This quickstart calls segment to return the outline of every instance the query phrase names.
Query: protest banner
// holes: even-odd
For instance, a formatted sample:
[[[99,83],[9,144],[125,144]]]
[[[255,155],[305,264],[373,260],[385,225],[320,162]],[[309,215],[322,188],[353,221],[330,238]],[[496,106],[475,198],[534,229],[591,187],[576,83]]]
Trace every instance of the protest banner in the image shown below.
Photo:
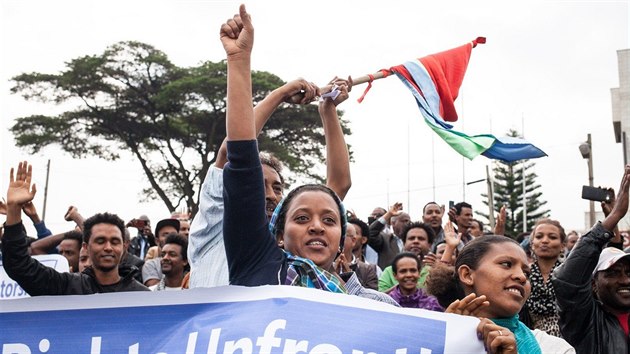
[[[484,353],[483,345],[476,335],[478,320],[474,318],[423,310],[399,308],[354,296],[329,293],[317,290],[286,286],[242,287],[229,286],[217,288],[185,290],[180,292],[136,292],[70,296],[46,296],[0,302],[0,342],[3,354],[48,353],[126,353],[130,354],[155,353],[173,354],[178,353],[296,353],[401,354]]]
[[[16,299],[21,298],[29,297],[29,295],[12,279],[8,276],[0,261],[0,300]],[[39,255],[32,257],[44,265],[54,269],[60,272],[69,272],[69,266],[66,258],[60,255],[54,254],[47,255]]]

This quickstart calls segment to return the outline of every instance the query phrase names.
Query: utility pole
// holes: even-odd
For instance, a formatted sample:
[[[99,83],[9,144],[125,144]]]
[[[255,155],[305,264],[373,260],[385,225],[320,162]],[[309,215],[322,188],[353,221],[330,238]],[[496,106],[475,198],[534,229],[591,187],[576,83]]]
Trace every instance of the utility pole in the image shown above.
[[[584,159],[587,159],[588,168],[588,172],[589,186],[592,187],[594,186],[593,179],[594,181],[593,174],[593,165],[592,146],[591,135],[592,134],[588,133],[586,142],[579,145],[579,149],[581,154]],[[590,203],[589,214],[589,225],[595,225],[595,203],[591,199]]]
[[[42,221],[44,221],[46,216],[47,197],[48,191],[49,180],[50,166],[50,160],[49,158],[47,164],[46,177],[44,193],[44,198],[42,212]]]

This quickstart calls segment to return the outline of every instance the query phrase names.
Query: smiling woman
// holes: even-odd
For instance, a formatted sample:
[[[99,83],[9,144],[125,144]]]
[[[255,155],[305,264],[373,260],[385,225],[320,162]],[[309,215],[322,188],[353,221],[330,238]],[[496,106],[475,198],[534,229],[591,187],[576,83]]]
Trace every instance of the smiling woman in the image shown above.
[[[427,281],[427,291],[437,297],[441,305],[447,308],[446,312],[477,316],[483,318],[490,318],[493,324],[482,322],[481,326],[486,327],[481,332],[488,347],[502,348],[503,352],[510,352],[510,341],[500,341],[502,336],[515,339],[518,353],[574,353],[573,349],[563,340],[538,330],[532,331],[519,321],[518,313],[524,305],[531,292],[531,285],[529,281],[530,268],[525,253],[517,242],[507,237],[501,236],[485,236],[473,240],[464,247],[455,262],[455,267],[437,265],[431,272]],[[449,304],[454,295],[457,300]]]
[[[556,336],[560,336],[560,331],[558,323],[559,319],[559,315],[556,303],[556,296],[551,281],[551,274],[561,263],[559,259],[564,250],[567,238],[564,229],[558,221],[549,219],[541,219],[536,223],[530,238],[530,243],[534,258],[529,278],[532,288],[532,292],[526,303],[525,310],[531,318],[530,328],[536,328]]]
[[[264,174],[259,157],[252,106],[250,57],[253,41],[253,27],[243,5],[241,5],[240,12],[221,26],[221,40],[227,55],[228,76],[227,121],[227,163],[223,169],[224,201],[223,235],[229,271],[230,284],[250,286],[267,285],[293,285],[361,296],[396,305],[389,296],[362,287],[354,273],[343,279],[333,271],[333,262],[342,250],[346,229],[346,213],[340,199],[331,188],[321,185],[309,184],[294,189],[276,207],[268,222],[265,199]],[[335,78],[331,83],[338,91],[339,95],[336,99],[326,98],[320,102],[319,111],[336,114],[336,105],[348,98],[349,81]],[[308,102],[314,98],[314,92],[304,99]],[[285,249],[280,249],[277,243],[282,243]]]

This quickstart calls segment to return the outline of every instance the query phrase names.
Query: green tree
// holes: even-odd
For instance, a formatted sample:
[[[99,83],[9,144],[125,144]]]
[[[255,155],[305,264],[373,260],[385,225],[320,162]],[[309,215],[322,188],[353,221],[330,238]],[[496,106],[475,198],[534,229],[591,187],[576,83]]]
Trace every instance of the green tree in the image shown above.
[[[549,210],[544,208],[546,201],[541,200],[542,193],[540,190],[541,185],[536,183],[537,174],[532,171],[536,163],[526,160],[522,160],[509,163],[497,160],[493,168],[494,180],[494,195],[493,202],[496,215],[504,204],[506,208],[506,236],[515,237],[523,231],[523,197],[526,197],[526,202],[527,230],[531,230],[538,219],[549,216]],[[488,195],[482,192],[483,202],[488,207]],[[509,130],[508,136],[516,137],[520,135],[514,130]],[[525,193],[523,193],[523,166],[525,170]],[[477,211],[476,214],[480,215],[487,219],[489,214]]]
[[[203,181],[225,135],[226,85],[226,63],[209,61],[193,67],[179,67],[170,62],[166,54],[147,44],[129,41],[117,43],[107,48],[102,54],[78,57],[67,62],[64,70],[57,74],[25,73],[13,78],[12,93],[21,94],[25,99],[64,105],[73,108],[57,115],[36,115],[18,118],[10,130],[14,134],[17,145],[35,154],[46,146],[56,144],[76,159],[91,155],[108,160],[120,159],[122,153],[130,153],[139,163],[150,185],[143,192],[146,198],[161,199],[170,212],[175,211],[183,202],[193,214],[197,211],[199,196],[196,192]],[[276,111],[259,138],[259,149],[274,153],[296,175],[319,181],[324,179],[316,172],[324,159],[323,150],[324,138],[322,125],[315,105],[295,105],[283,104]],[[279,78],[268,72],[254,71],[252,75],[254,104],[260,101],[272,90],[285,83]],[[346,121],[341,120],[343,134],[351,134]]]

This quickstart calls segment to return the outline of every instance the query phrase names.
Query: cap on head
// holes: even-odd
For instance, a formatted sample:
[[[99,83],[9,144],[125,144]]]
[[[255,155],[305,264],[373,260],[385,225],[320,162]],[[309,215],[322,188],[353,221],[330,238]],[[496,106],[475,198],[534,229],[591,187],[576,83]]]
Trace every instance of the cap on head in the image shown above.
[[[180,229],[180,221],[176,219],[172,219],[168,218],[170,219],[164,219],[159,221],[156,226],[154,234],[157,238],[159,232],[162,228],[166,226],[170,226],[174,227],[179,233]]]
[[[630,254],[626,253],[618,248],[610,247],[604,248],[599,257],[598,263],[593,272],[594,276],[597,272],[606,270],[612,266],[616,263],[621,259],[626,257],[630,257]]]

